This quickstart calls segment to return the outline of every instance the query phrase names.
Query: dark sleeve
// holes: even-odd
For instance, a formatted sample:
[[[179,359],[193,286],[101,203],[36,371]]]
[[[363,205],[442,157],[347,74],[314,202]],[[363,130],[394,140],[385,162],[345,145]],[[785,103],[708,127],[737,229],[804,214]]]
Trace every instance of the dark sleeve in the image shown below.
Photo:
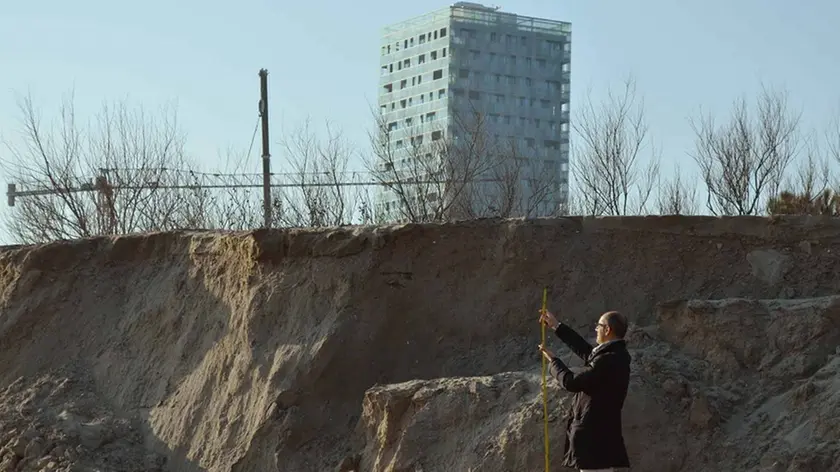
[[[571,328],[561,322],[556,329],[555,333],[561,341],[567,345],[575,354],[585,361],[591,353],[593,348],[586,340]]]
[[[610,376],[610,371],[613,360],[611,355],[603,355],[597,357],[590,366],[586,367],[577,373],[572,372],[568,368],[557,377],[562,387],[566,390],[573,393],[583,391],[589,393],[596,391],[600,388],[608,383]]]
[[[569,368],[564,364],[560,358],[554,357],[549,365],[549,370],[552,377],[556,380],[562,384],[562,379],[566,372],[571,372]]]

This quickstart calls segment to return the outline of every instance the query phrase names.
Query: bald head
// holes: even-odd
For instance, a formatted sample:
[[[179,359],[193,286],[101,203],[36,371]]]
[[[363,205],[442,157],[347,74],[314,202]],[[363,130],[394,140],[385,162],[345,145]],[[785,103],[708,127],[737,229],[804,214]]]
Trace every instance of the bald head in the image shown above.
[[[617,311],[608,311],[602,315],[601,322],[608,326],[611,334],[617,339],[622,339],[625,337],[628,327],[628,323],[625,316]]]

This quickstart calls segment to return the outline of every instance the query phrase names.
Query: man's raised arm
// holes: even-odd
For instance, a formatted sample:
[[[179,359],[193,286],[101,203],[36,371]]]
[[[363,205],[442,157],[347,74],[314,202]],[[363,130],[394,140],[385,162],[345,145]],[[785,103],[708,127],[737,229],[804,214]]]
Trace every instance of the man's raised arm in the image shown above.
[[[551,328],[562,342],[568,346],[575,354],[585,361],[586,361],[594,348],[581,336],[570,327],[558,321],[554,315],[548,311],[541,314],[541,322],[545,323],[547,327]]]

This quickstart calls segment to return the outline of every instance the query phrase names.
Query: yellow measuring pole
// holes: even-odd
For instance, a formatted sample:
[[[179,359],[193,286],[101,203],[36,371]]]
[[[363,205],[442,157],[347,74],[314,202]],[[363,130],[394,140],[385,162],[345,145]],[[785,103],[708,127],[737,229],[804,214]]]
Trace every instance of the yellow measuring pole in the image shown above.
[[[549,447],[548,424],[547,386],[547,361],[545,356],[541,355],[542,361],[542,390],[544,417],[544,437],[545,459],[545,468],[546,472],[549,472]],[[546,327],[544,323],[540,323],[541,327],[541,345],[545,347],[546,337]],[[547,308],[547,287],[545,287],[543,292],[542,305],[542,309],[541,313],[545,312]]]

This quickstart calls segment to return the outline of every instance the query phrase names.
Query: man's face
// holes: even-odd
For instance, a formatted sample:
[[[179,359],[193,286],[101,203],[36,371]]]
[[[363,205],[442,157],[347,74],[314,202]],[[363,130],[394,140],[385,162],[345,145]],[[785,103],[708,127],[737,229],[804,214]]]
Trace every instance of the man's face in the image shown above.
[[[606,321],[606,317],[602,315],[599,319],[597,323],[595,328],[596,334],[596,342],[599,344],[606,342],[609,335],[610,331],[609,327]]]

